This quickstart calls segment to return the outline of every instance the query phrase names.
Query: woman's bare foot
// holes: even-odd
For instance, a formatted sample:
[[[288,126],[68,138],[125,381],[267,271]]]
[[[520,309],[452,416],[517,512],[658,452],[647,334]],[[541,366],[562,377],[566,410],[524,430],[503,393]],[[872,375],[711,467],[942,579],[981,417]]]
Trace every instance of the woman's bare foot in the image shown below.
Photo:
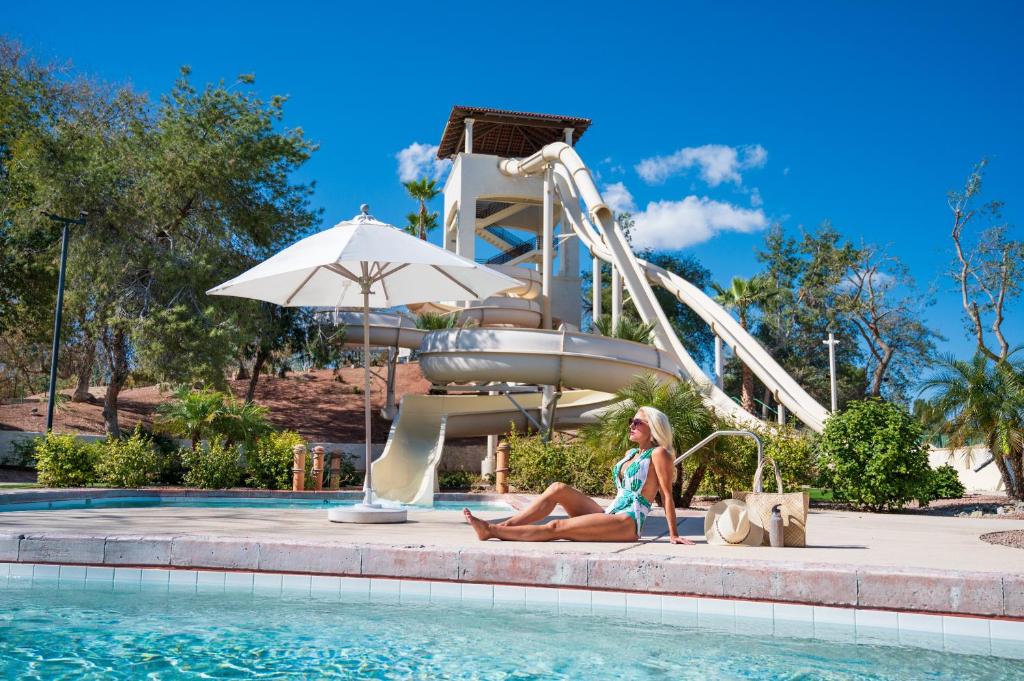
[[[468,523],[472,526],[478,537],[481,541],[485,541],[491,538],[492,534],[490,530],[490,524],[483,520],[475,517],[466,507],[462,510]]]

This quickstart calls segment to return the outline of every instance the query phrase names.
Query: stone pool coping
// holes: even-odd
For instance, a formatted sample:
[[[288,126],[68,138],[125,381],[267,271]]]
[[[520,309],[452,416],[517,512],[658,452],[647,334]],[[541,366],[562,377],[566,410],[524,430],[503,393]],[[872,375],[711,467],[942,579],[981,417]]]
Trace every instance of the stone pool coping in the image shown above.
[[[161,535],[84,534],[54,533],[0,534],[0,562],[146,568],[232,570],[355,577],[400,578],[463,583],[484,583],[718,598],[865,609],[879,609],[950,615],[965,615],[1024,620],[1024,575],[864,566],[846,568],[830,564],[672,556],[626,556],[618,554],[561,553],[408,545],[365,544],[246,538]]]
[[[943,568],[934,561],[914,567],[792,560],[780,561],[748,556],[705,556],[663,552],[670,547],[647,541],[623,547],[548,544],[541,549],[519,544],[467,541],[441,545],[440,525],[412,535],[387,535],[387,530],[341,539],[307,525],[293,538],[239,526],[193,531],[179,525],[188,520],[177,514],[165,525],[119,532],[117,515],[84,527],[63,528],[39,515],[34,523],[15,523],[0,532],[0,562],[267,572],[369,578],[401,578],[465,584],[493,584],[732,599],[845,608],[898,610],[914,613],[988,617],[1024,621],[1024,570],[1014,571],[1012,562],[1003,562],[1003,571],[981,572]],[[152,497],[248,497],[342,499],[360,498],[361,492],[300,492],[256,490],[198,490],[181,488],[105,489],[64,489],[0,490],[0,505],[81,498]],[[439,501],[499,501],[517,507],[529,499],[514,495],[474,494],[440,494]],[[457,513],[438,511],[438,523],[462,522]]]

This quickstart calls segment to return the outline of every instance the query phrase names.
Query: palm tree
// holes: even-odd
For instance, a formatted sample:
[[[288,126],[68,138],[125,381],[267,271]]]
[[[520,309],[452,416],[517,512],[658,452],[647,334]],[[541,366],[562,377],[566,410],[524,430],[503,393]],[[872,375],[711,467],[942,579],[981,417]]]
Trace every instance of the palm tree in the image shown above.
[[[415,322],[417,328],[429,331],[454,329],[459,327],[459,320],[457,312],[453,313],[424,312],[417,315]]]
[[[217,422],[223,412],[225,399],[224,393],[207,389],[193,390],[188,386],[182,386],[174,391],[174,400],[160,405],[157,409],[158,413],[157,425],[165,432],[190,439],[192,450],[197,449],[200,442],[215,430]]]
[[[405,182],[404,185],[410,197],[419,202],[419,210],[416,216],[415,223],[419,230],[418,234],[421,239],[426,240],[428,231],[437,226],[437,213],[430,213],[426,205],[440,194],[440,190],[437,186],[437,180],[422,178],[417,180]]]
[[[420,213],[411,213],[407,214],[407,223],[403,230],[407,233],[413,236],[419,236],[425,239],[425,234],[437,227],[438,212],[434,212],[426,215],[425,219]]]
[[[638,375],[633,382],[616,393],[615,403],[601,414],[595,424],[585,427],[582,433],[589,447],[602,453],[609,466],[633,445],[628,439],[628,425],[639,406],[653,406],[666,414],[673,427],[674,447],[678,455],[711,433],[716,427],[715,418],[704,405],[702,397],[695,387],[687,382],[662,385],[654,375]],[[685,492],[682,487],[682,475],[678,475],[673,487],[674,503],[687,507],[708,470],[713,470],[723,459],[714,460],[708,447],[694,455],[696,466],[687,484]]]
[[[942,372],[922,383],[921,392],[936,391],[931,400],[934,409],[945,416],[946,421],[942,430],[948,436],[950,449],[967,448],[973,443],[981,441],[988,447],[999,470],[1008,495],[1017,499],[1024,499],[1024,378],[1023,367],[1008,360],[994,363],[979,351],[970,361],[958,360],[949,355],[936,362]]]
[[[717,284],[712,284],[716,293],[715,300],[724,306],[736,310],[741,328],[748,330],[749,316],[752,308],[761,306],[779,296],[783,291],[765,276],[756,276],[749,279],[738,277],[732,279],[730,287],[726,289]],[[743,408],[749,412],[755,413],[753,372],[744,364],[742,370],[742,382],[741,403]]]
[[[603,336],[633,341],[651,345],[654,333],[654,322],[647,323],[624,316],[619,320],[619,324],[613,329],[610,315],[603,315],[594,322],[594,328]]]

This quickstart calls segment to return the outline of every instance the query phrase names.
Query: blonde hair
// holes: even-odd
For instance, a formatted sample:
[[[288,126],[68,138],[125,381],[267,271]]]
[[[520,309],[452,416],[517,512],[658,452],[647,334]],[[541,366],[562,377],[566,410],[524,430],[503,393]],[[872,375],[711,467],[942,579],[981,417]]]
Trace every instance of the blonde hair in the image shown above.
[[[673,439],[674,435],[672,426],[667,416],[661,411],[656,408],[649,406],[641,406],[637,410],[644,414],[653,437],[656,443],[666,449],[670,454],[674,454]]]

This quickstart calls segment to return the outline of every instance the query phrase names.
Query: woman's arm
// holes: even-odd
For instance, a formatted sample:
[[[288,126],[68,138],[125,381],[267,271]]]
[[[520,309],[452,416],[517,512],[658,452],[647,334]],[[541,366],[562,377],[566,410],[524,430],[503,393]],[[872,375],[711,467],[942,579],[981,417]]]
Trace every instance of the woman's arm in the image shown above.
[[[674,475],[674,462],[668,451],[663,447],[658,447],[652,455],[652,459],[658,479],[658,483],[669,531],[669,537],[670,543],[691,545],[694,543],[678,534],[672,491],[672,482]]]

